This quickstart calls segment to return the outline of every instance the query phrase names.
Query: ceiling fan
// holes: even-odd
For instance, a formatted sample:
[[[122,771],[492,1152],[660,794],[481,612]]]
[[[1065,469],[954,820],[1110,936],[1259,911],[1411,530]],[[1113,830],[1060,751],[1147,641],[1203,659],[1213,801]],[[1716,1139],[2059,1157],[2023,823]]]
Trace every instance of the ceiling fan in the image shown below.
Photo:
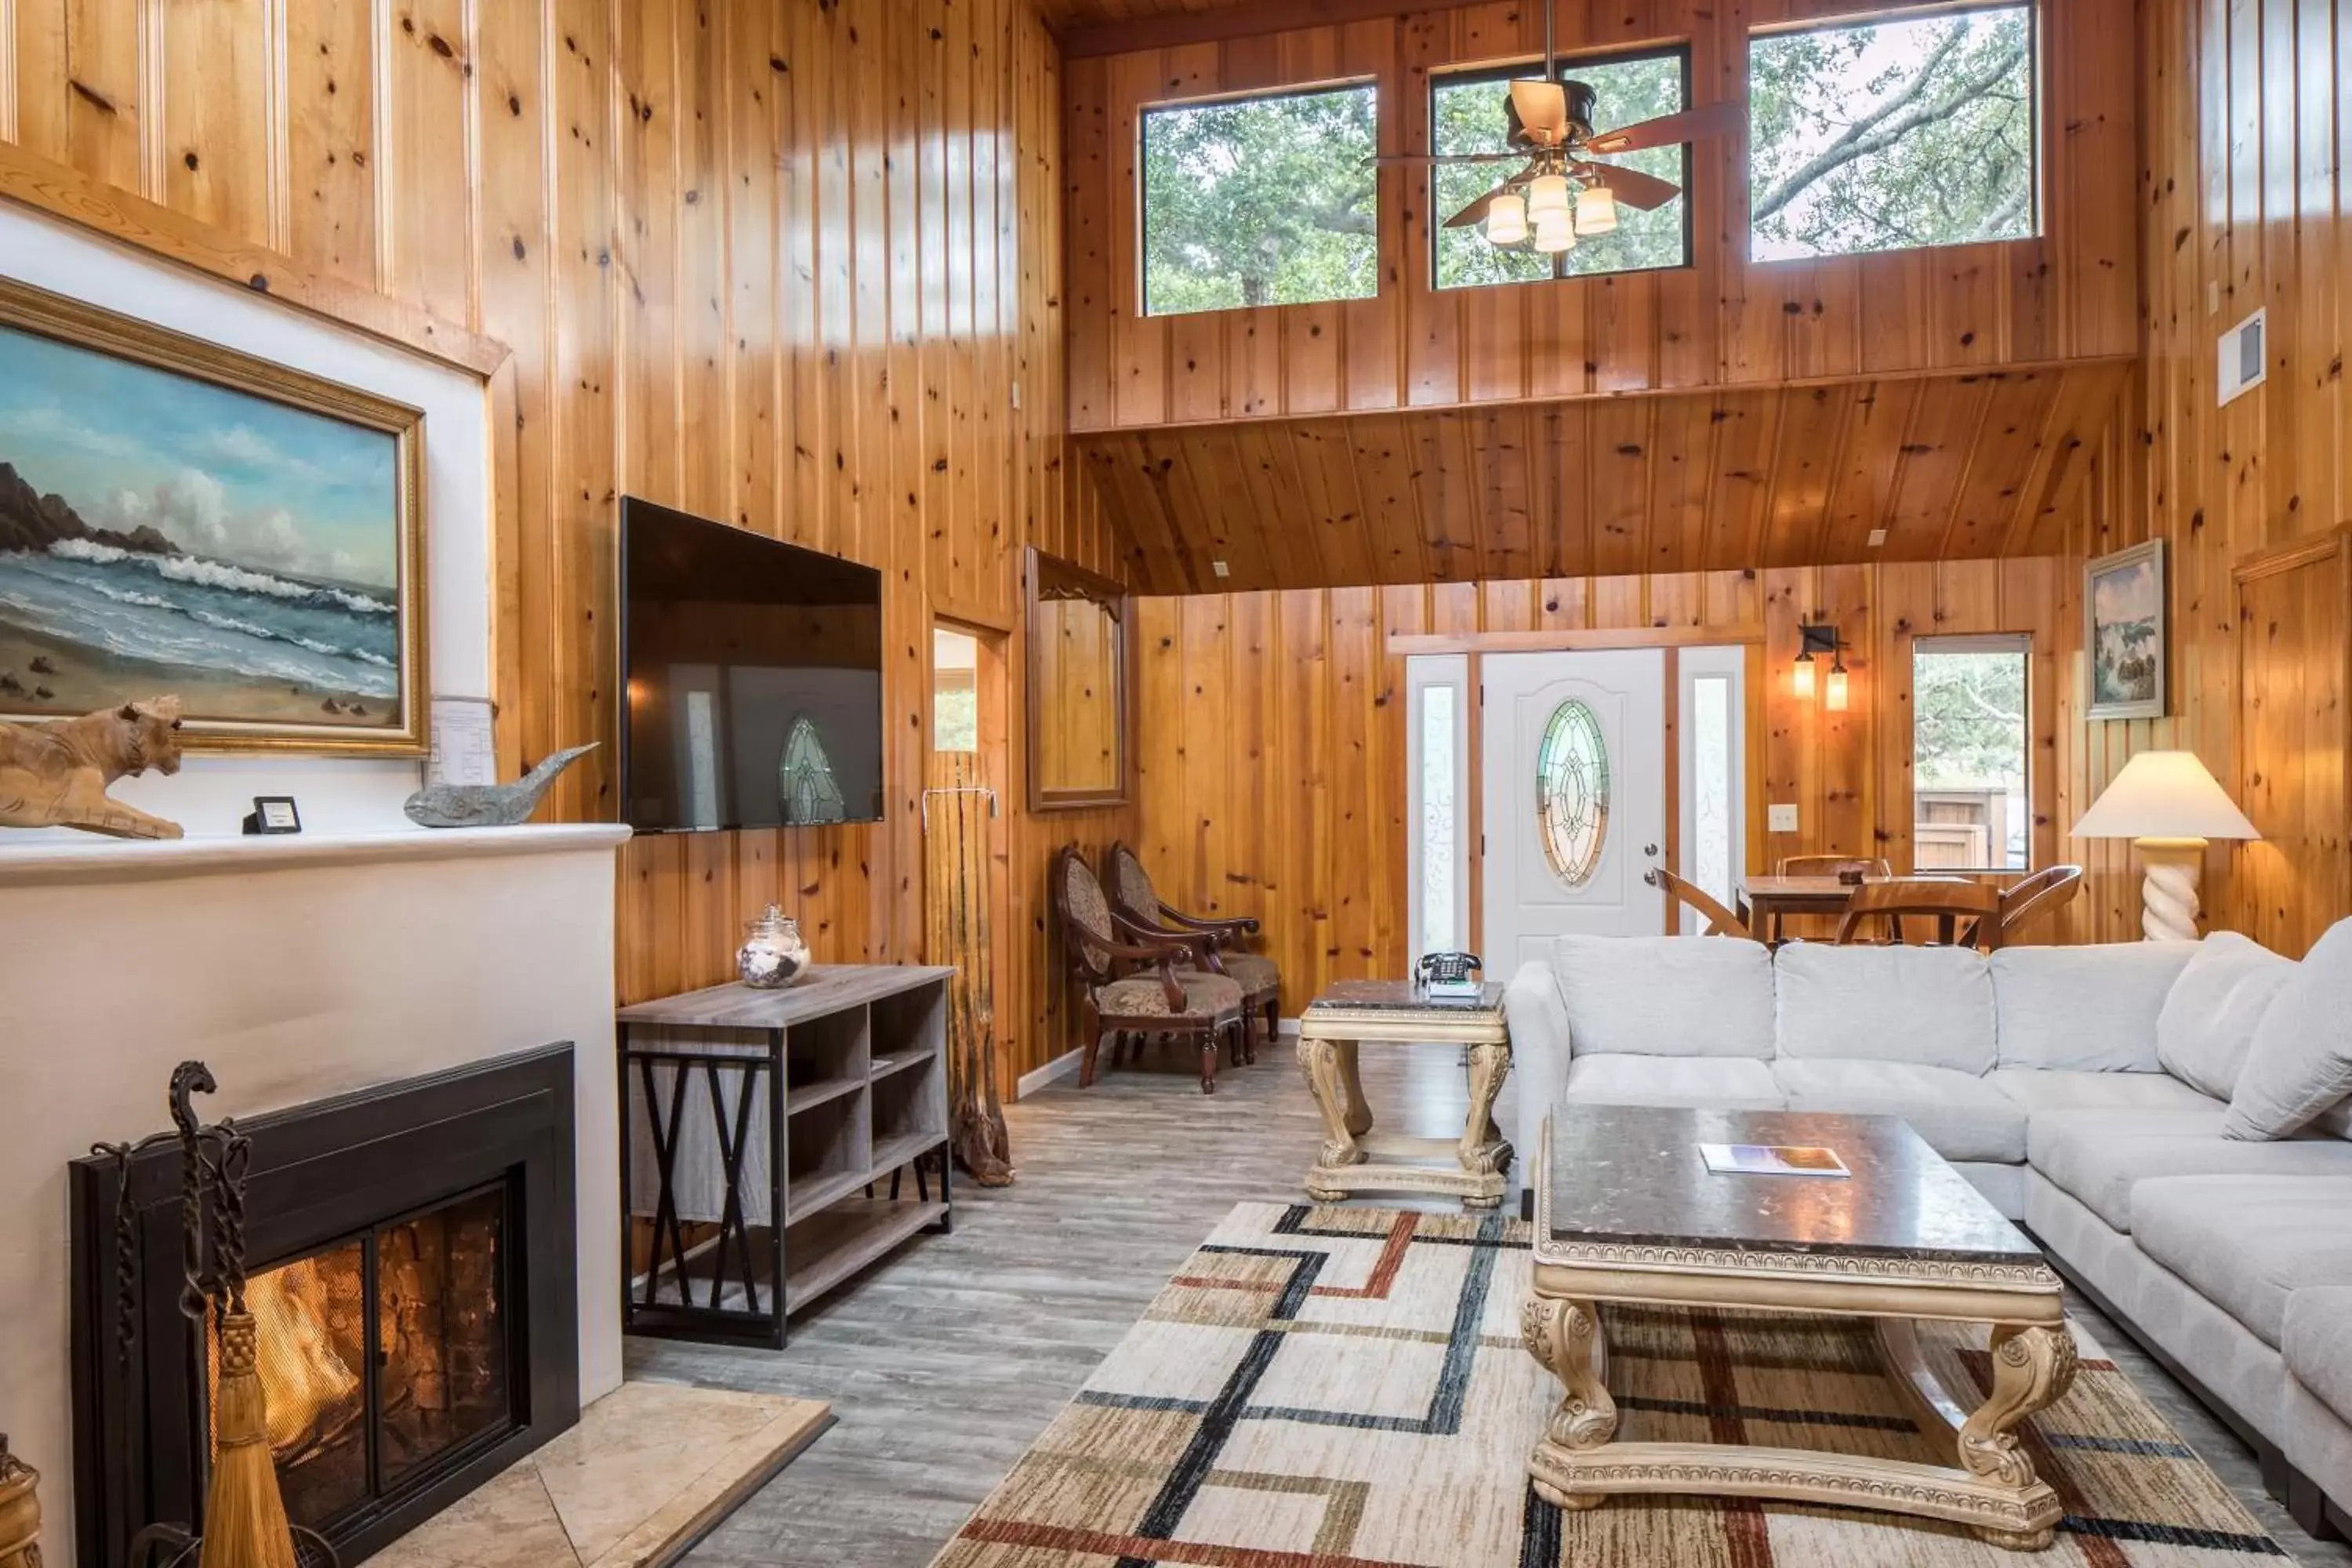
[[[1742,117],[1738,104],[1723,102],[1658,117],[1596,134],[1593,122],[1598,95],[1587,82],[1559,78],[1552,43],[1552,8],[1548,2],[1543,76],[1511,79],[1505,106],[1507,151],[1451,154],[1394,154],[1366,160],[1367,165],[1445,166],[1519,162],[1523,167],[1444,220],[1447,228],[1483,224],[1486,239],[1500,247],[1532,244],[1538,252],[1556,254],[1573,247],[1579,236],[1604,235],[1617,227],[1617,204],[1651,211],[1680,195],[1680,186],[1654,175],[1593,159],[1722,135],[1737,128]]]

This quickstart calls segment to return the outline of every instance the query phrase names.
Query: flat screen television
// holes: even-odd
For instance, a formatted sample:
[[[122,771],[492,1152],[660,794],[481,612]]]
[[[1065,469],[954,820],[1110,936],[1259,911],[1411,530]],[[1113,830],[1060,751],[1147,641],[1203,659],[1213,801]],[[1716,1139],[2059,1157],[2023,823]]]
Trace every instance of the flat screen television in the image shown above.
[[[883,816],[881,578],[878,571],[634,498],[624,498],[621,510],[621,660],[625,679],[619,768],[625,821],[644,832],[719,830],[879,820]]]

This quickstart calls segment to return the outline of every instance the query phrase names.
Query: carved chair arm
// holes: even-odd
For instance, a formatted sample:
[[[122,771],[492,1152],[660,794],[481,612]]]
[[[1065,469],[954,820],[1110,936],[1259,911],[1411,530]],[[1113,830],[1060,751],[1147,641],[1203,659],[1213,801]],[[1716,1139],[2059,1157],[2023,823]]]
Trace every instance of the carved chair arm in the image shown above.
[[[1217,953],[1218,944],[1214,938],[1169,931],[1137,920],[1123,910],[1114,910],[1112,916],[1116,927],[1142,943],[1166,946],[1171,952],[1188,955],[1198,967],[1213,973],[1224,973]]]
[[[1238,937],[1256,934],[1260,928],[1258,921],[1252,917],[1238,917],[1213,919],[1190,915],[1162,904],[1160,911],[1162,918],[1176,925],[1193,931],[1223,937]]]

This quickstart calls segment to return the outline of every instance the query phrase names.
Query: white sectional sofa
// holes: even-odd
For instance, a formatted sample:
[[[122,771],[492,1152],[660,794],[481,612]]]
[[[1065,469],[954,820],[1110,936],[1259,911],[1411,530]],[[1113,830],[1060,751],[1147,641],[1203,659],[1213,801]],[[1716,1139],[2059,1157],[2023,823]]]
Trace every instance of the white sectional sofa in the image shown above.
[[[2299,965],[2230,932],[2200,942],[1972,950],[1792,943],[1777,951],[1727,937],[1561,938],[1550,961],[1526,965],[1506,992],[1520,1107],[1517,1148],[1535,1149],[1544,1117],[1558,1104],[1627,1104],[1874,1112],[1901,1116],[2007,1215],[2024,1223],[2065,1272],[2166,1363],[2263,1456],[2266,1480],[2315,1534],[2352,1510],[2352,1103],[2337,1103],[2284,1137],[2259,1138],[2248,1118],[2275,1125],[2281,1081],[2306,1100],[2352,1086],[2352,921],[2344,922]]]

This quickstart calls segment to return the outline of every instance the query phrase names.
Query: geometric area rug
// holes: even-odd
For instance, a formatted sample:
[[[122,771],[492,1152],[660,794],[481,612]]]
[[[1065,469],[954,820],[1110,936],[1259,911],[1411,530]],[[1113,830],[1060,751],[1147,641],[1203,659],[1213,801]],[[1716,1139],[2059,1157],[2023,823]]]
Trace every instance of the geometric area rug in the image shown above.
[[[2068,1394],[2022,1430],[2037,1468],[2066,1510],[2053,1549],[2038,1555],[2010,1553],[1936,1521],[1799,1504],[1670,1497],[1617,1498],[1569,1514],[1534,1496],[1524,1463],[1561,1391],[1522,1347],[1517,1322],[1529,1276],[1528,1226],[1513,1217],[1255,1203],[1238,1205],[1182,1267],[1082,1389],[937,1559],[932,1568],[2252,1568],[2289,1560],[2078,1326],[2079,1372]],[[1860,1320],[1603,1306],[1621,1434],[1649,1439],[1827,1447],[1950,1463],[1927,1446],[1882,1369],[1869,1325]],[[1921,1324],[1921,1349],[1949,1387],[1987,1386],[1983,1329]]]

